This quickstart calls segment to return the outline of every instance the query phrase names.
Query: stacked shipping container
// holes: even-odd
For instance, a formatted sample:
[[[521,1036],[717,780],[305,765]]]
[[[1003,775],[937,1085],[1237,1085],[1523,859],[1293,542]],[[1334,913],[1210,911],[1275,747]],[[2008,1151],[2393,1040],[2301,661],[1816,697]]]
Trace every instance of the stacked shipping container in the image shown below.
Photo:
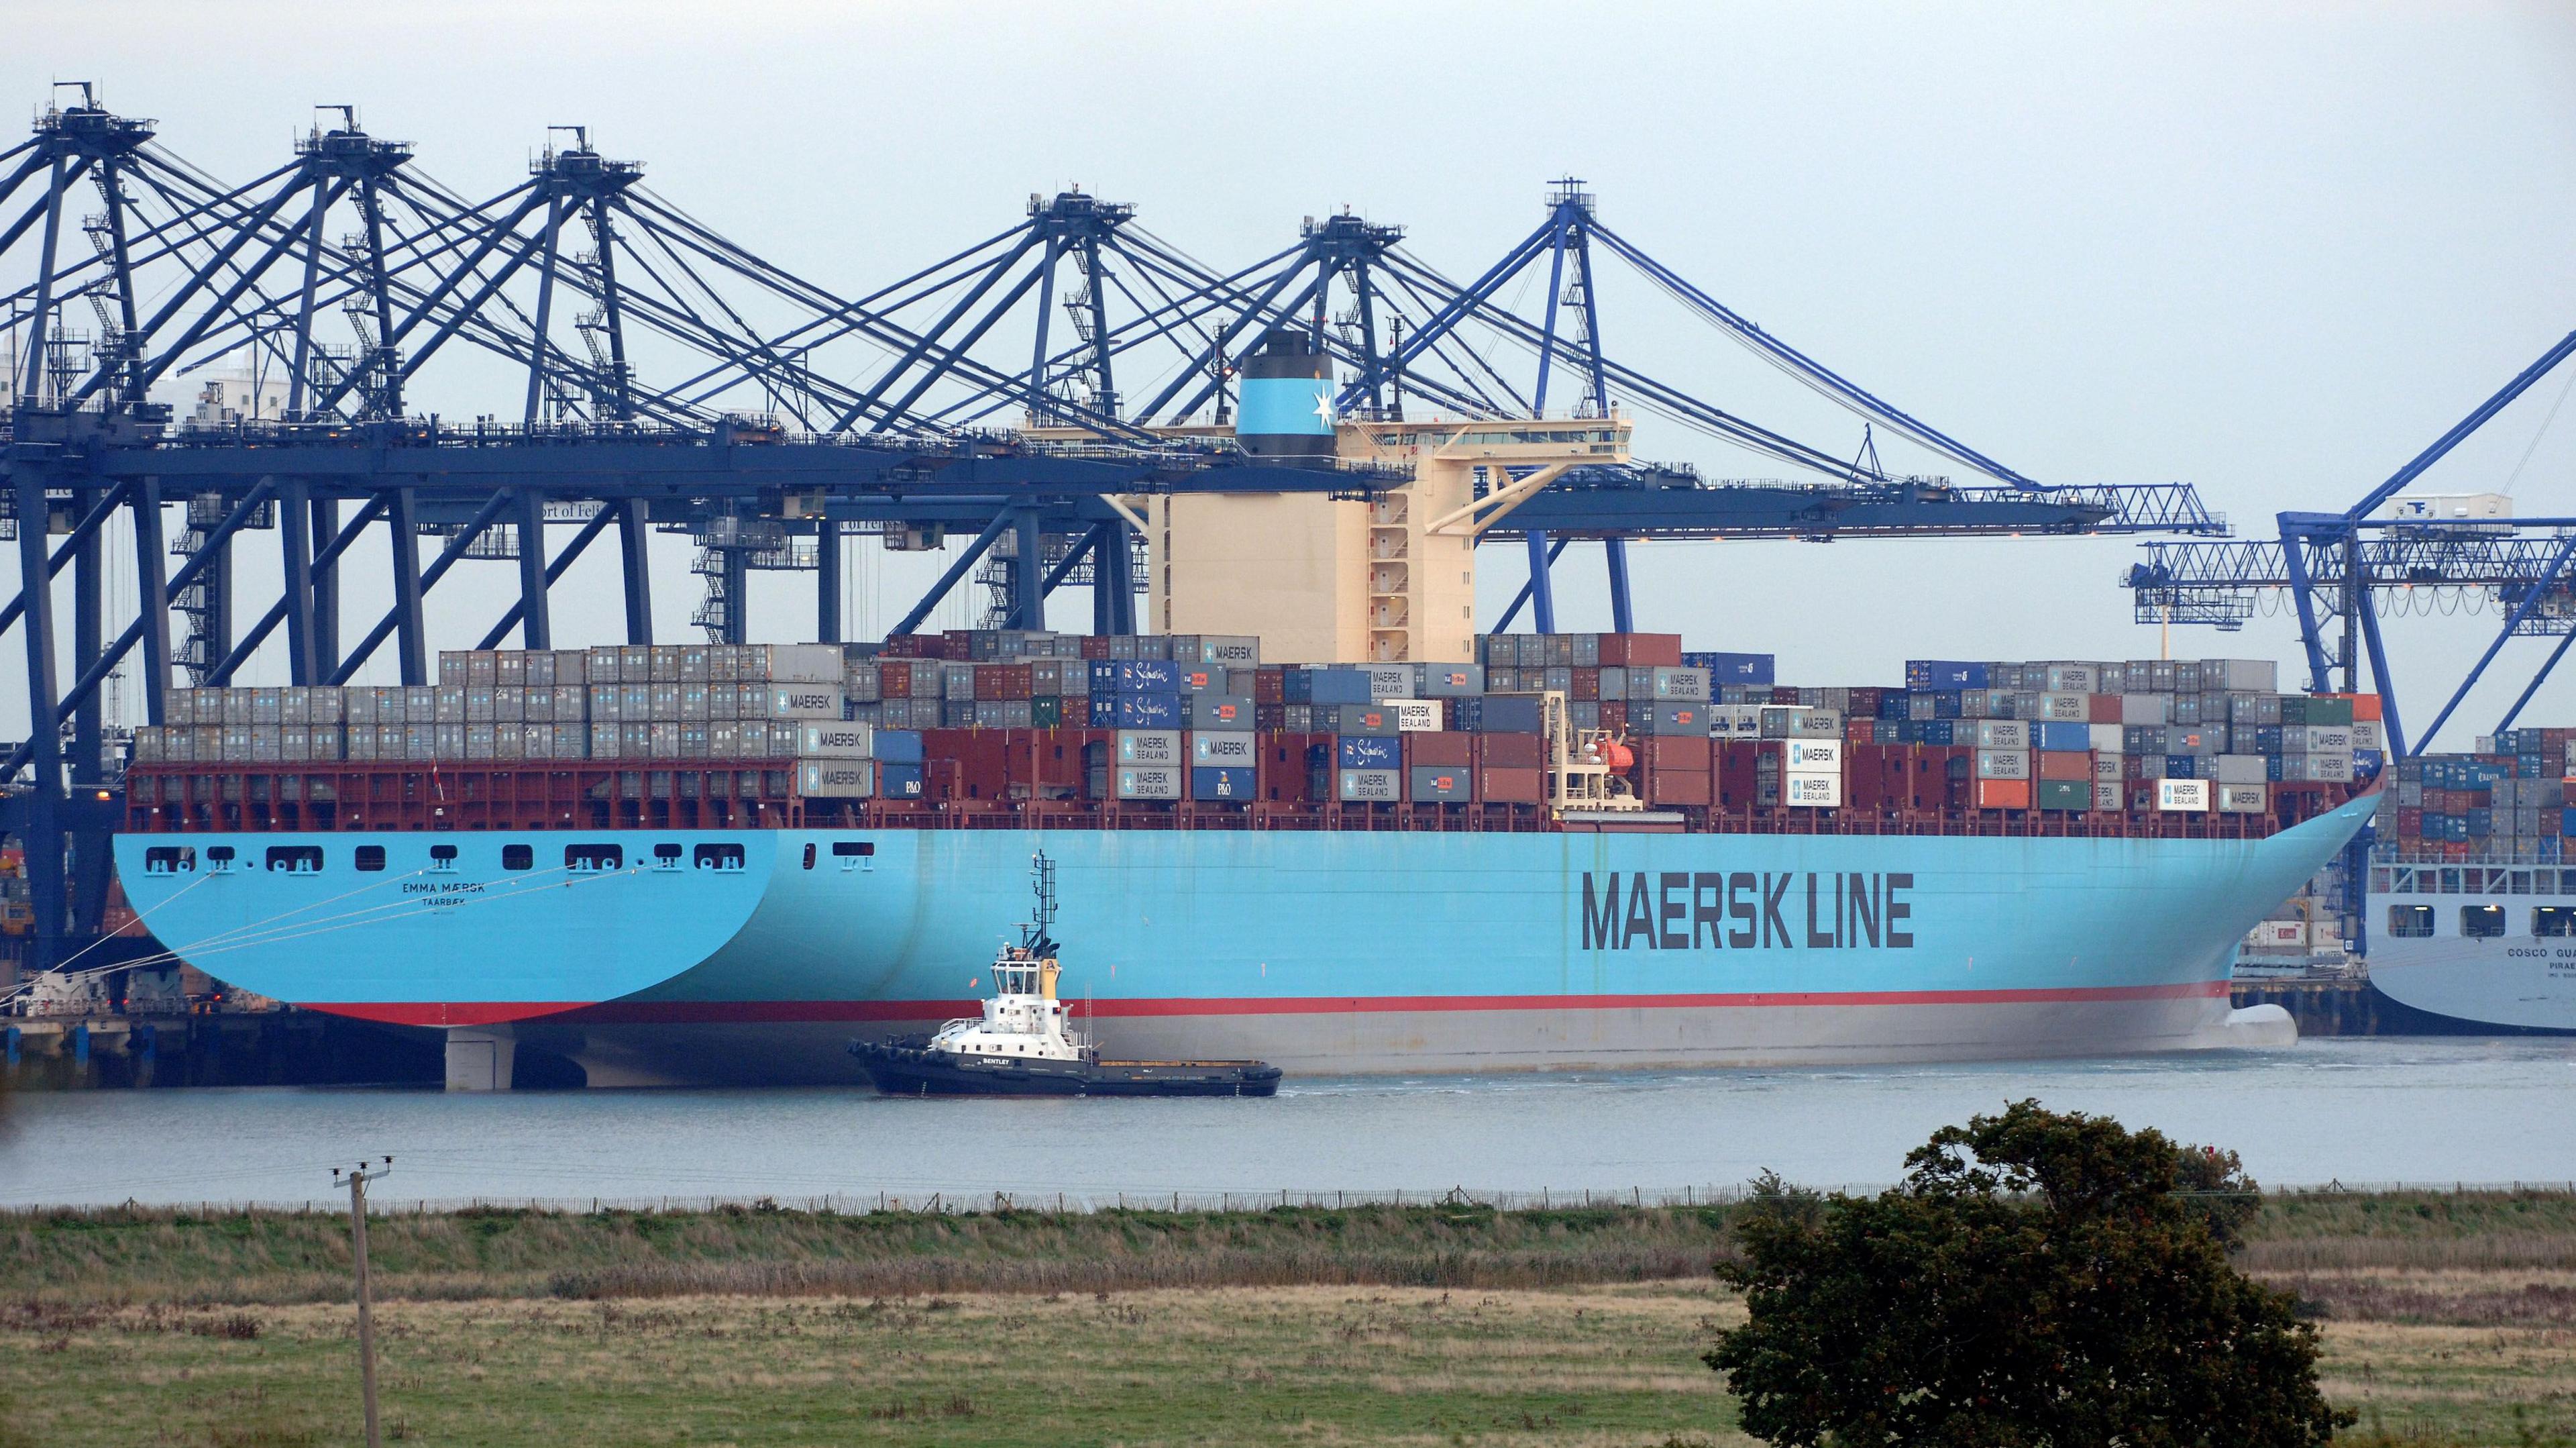
[[[1685,652],[1675,634],[1492,635],[1473,662],[1264,666],[1257,638],[977,631],[891,639],[886,645],[666,646],[442,654],[437,686],[194,690],[173,694],[167,726],[137,733],[138,764],[587,760],[792,762],[795,791],[810,798],[952,802],[1073,799],[1144,804],[1539,805],[1545,788],[1544,695],[1562,694],[1573,728],[1606,730],[1627,740],[1636,794],[1655,808],[1718,811],[1779,809],[2267,813],[2274,789],[2344,784],[2377,768],[2376,699],[2277,694],[2268,661],[2023,662],[1909,661],[1903,687],[1800,688],[1778,685],[1770,655]]]

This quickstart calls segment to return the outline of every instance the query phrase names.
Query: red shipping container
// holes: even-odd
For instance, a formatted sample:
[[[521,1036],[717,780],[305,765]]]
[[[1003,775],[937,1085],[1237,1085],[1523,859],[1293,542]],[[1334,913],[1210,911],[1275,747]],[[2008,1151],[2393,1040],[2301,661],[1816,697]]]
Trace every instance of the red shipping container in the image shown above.
[[[1543,767],[1544,743],[1540,735],[1526,734],[1492,733],[1475,735],[1477,763],[1488,769],[1521,769],[1536,770]]]
[[[2115,693],[2087,695],[2087,721],[2094,724],[2119,724],[2123,722],[2121,695]]]
[[[1875,719],[1860,717],[1846,719],[1846,741],[1858,745],[1867,745],[1876,743],[1877,723]]]
[[[1626,703],[1618,701],[1601,702],[1598,727],[1615,731],[1624,729],[1629,722]]]
[[[1110,641],[1107,635],[1084,635],[1080,641],[1080,657],[1085,660],[1107,660],[1110,656]]]
[[[1696,736],[1645,736],[1627,741],[1644,767],[1658,771],[1673,770],[1707,774],[1711,766],[1711,740]]]
[[[1877,687],[1855,687],[1848,690],[1847,715],[1873,720],[1879,713],[1886,691]]]
[[[2093,754],[2086,752],[2044,750],[2037,752],[2038,778],[2045,781],[2090,782],[2093,777]]]
[[[975,698],[980,701],[995,700],[1025,700],[1033,697],[1033,669],[1027,664],[985,664],[974,665],[973,674]]]
[[[879,678],[880,697],[886,699],[907,699],[911,697],[912,674],[908,663],[882,663],[876,666]]]
[[[1598,702],[1600,698],[1600,682],[1601,670],[1596,667],[1576,667],[1571,670],[1571,680],[1568,698],[1575,702]]]
[[[1640,771],[1640,795],[1648,804],[1672,806],[1708,806],[1712,801],[1712,779],[1708,773],[1682,770],[1648,768]]]
[[[1487,802],[1537,804],[1541,799],[1541,771],[1536,768],[1507,768],[1487,767],[1477,771],[1477,799]]]
[[[1771,696],[1768,702],[1775,705],[1794,706],[1799,704],[1799,690],[1793,686],[1775,686],[1771,689]]]
[[[2422,819],[2424,812],[2421,808],[2411,807],[2400,807],[2396,812],[2398,834],[2403,837],[2420,838],[2422,831]]]
[[[1276,666],[1265,666],[1254,671],[1251,677],[1250,694],[1256,704],[1279,704],[1284,702],[1284,671]],[[1230,678],[1230,685],[1238,694],[1245,691]]]
[[[1754,741],[1722,740],[1712,742],[1712,770],[1716,805],[1728,809],[1746,809],[1756,804],[1758,743]]]
[[[1682,637],[1676,634],[1627,633],[1599,635],[1599,663],[1603,666],[1636,667],[1677,667],[1681,665]]]
[[[1282,733],[1264,738],[1256,753],[1260,771],[1256,786],[1263,801],[1300,805],[1309,801],[1311,778],[1309,751],[1312,739],[1331,737]]]
[[[1985,809],[2027,809],[2031,807],[2033,790],[2032,782],[2028,780],[1998,780],[1986,779],[1976,781],[1976,806]]]
[[[1445,732],[1409,732],[1402,736],[1404,760],[1407,766],[1465,767],[1474,763],[1473,735]]]
[[[1285,705],[1276,703],[1255,702],[1255,728],[1265,731],[1275,731],[1285,728]]]

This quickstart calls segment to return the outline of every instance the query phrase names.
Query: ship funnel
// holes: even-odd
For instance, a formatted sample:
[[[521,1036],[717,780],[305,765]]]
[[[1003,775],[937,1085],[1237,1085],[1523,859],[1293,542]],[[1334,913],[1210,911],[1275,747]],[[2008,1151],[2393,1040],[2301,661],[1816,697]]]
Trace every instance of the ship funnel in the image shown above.
[[[1336,453],[1333,369],[1329,357],[1318,354],[1304,330],[1284,327],[1272,329],[1243,364],[1239,388],[1238,440],[1246,452],[1258,456],[1293,458],[1328,458]]]

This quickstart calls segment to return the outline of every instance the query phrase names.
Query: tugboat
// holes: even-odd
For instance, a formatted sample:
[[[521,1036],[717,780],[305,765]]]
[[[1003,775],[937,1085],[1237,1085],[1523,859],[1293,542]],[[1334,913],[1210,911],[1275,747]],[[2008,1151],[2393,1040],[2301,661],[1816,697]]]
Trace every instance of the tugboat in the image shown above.
[[[1096,1043],[1070,1030],[1065,1004],[1057,998],[1059,945],[1048,935],[1055,915],[1054,863],[1041,851],[1032,858],[1035,919],[1020,926],[1021,941],[1001,947],[992,965],[994,996],[982,1003],[982,1016],[950,1021],[935,1033],[880,1042],[854,1039],[848,1047],[882,1093],[890,1095],[1275,1096],[1282,1072],[1260,1061],[1121,1061],[1101,1058]]]

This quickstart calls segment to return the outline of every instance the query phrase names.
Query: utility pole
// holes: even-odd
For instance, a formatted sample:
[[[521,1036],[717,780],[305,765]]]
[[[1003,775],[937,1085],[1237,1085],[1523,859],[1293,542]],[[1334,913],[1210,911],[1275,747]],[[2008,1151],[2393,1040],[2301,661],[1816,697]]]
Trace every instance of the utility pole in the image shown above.
[[[373,1169],[362,1163],[354,1168],[332,1170],[336,1186],[344,1177],[349,1191],[365,1441],[367,1448],[381,1448],[376,1385],[368,1259],[366,1186],[391,1174],[393,1158],[388,1154]]]

